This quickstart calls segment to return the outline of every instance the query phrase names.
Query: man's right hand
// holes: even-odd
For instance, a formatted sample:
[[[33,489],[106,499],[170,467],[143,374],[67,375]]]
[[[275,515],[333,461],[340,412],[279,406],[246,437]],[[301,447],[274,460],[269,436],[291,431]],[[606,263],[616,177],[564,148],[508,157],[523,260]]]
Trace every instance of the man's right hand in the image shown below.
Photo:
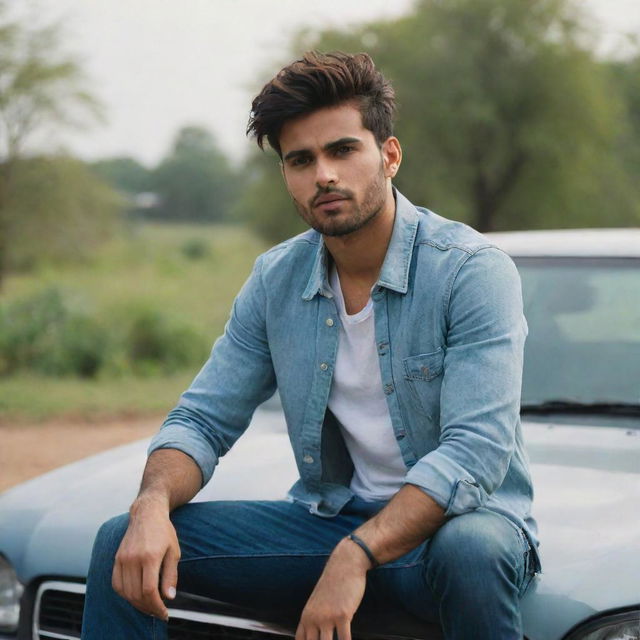
[[[159,498],[140,495],[131,507],[129,526],[116,555],[112,581],[114,590],[139,610],[164,620],[168,620],[168,610],[161,597],[174,599],[177,583],[177,567],[180,556],[180,549],[175,529],[169,518],[169,507],[166,501]]]

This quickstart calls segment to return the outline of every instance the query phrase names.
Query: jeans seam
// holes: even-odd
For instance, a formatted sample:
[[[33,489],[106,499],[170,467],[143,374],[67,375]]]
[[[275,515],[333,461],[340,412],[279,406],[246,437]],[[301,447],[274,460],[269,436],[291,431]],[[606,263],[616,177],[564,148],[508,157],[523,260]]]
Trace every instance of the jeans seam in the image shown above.
[[[261,554],[244,554],[240,555],[232,554],[219,554],[203,556],[197,556],[179,559],[180,564],[193,561],[197,561],[217,559],[250,559],[273,558],[300,557],[328,557],[331,552],[318,552],[314,553],[302,552],[273,553],[269,554],[265,553]]]

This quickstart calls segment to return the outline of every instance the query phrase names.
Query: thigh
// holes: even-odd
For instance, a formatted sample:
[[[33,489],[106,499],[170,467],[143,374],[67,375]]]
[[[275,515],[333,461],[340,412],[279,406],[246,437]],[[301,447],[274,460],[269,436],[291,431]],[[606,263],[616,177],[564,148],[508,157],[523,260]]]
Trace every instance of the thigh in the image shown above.
[[[341,538],[358,526],[365,519],[355,514],[342,514],[334,518],[324,518],[311,514],[302,505],[281,501],[219,501],[188,504],[174,511],[171,517],[179,538],[182,556],[179,565],[179,589],[239,605],[261,608],[299,609],[303,606],[316,583],[328,556]]]

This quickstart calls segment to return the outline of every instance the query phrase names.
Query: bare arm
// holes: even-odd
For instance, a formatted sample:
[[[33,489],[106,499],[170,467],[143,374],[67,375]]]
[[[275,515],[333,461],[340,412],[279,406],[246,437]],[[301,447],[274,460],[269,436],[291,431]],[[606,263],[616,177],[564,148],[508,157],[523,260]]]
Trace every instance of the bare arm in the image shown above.
[[[319,637],[332,639],[334,629],[338,632],[338,640],[351,640],[350,623],[362,599],[366,582],[366,572],[372,567],[364,551],[346,537],[335,548],[303,612],[296,634],[296,640],[314,640]],[[434,534],[445,523],[444,509],[420,489],[407,483],[379,513],[354,531],[366,544],[380,564],[387,563],[400,557]]]
[[[177,581],[177,565],[181,554],[175,530],[169,518],[170,511],[188,502],[201,489],[202,477],[199,467],[189,456],[175,449],[161,449],[153,452],[147,461],[139,494],[130,509],[129,526],[116,555],[112,581],[114,590],[141,611],[166,620],[168,616],[168,611],[162,600],[160,590],[165,598],[174,598]]]

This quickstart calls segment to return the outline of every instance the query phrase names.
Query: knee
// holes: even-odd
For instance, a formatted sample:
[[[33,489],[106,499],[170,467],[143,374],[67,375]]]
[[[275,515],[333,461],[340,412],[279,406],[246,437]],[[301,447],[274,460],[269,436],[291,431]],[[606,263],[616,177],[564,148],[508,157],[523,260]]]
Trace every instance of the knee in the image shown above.
[[[503,570],[514,563],[514,543],[517,535],[515,529],[502,516],[483,510],[460,515],[450,520],[433,536],[429,546],[429,564],[436,573],[440,568],[450,574],[460,573],[468,575],[473,572],[490,573]]]

